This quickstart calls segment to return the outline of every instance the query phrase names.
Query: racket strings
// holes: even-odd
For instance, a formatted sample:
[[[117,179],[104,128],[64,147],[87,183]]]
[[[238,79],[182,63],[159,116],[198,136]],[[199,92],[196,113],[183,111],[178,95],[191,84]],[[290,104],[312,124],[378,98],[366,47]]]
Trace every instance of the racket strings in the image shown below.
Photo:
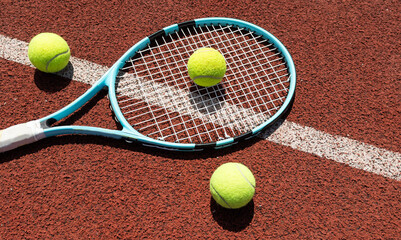
[[[174,58],[180,56],[186,55],[182,53],[191,54],[190,49],[194,50],[194,48],[188,48],[189,45],[176,45],[179,40],[181,43],[186,41],[179,35],[183,35],[186,39],[195,38],[192,36],[186,36],[189,34],[182,30],[180,32],[176,32],[171,34],[167,36],[163,36],[162,38],[166,44],[168,42],[174,45],[175,49],[174,54],[170,56]],[[139,51],[136,53],[145,53],[145,56],[149,51],[156,50],[158,51],[158,52],[154,54],[154,56],[159,57],[163,57],[168,53],[172,53],[171,48],[166,51],[159,51],[160,50],[160,46],[158,45],[156,46],[149,46],[149,47]],[[226,27],[221,27],[220,31],[229,30],[231,26],[224,26]],[[241,30],[239,29],[237,29],[231,32],[235,33],[239,33]],[[125,70],[132,67],[128,66],[121,69],[121,70]],[[147,61],[142,65],[146,65],[150,63],[152,63],[148,61]],[[212,36],[212,39],[216,40],[217,38],[216,36]],[[186,60],[182,59],[181,61],[185,64],[186,64]],[[224,43],[229,41],[230,40],[227,40],[221,43],[225,44]],[[179,63],[179,61],[172,63],[173,66],[175,63]],[[252,33],[250,32],[244,35],[249,35]],[[195,27],[192,28],[196,31]],[[263,41],[267,42],[267,39]],[[197,44],[198,43],[193,44],[196,46]],[[139,63],[137,66],[141,66]]]
[[[198,34],[193,35],[193,37],[188,37],[194,39],[193,43],[196,43],[198,41],[203,41],[199,37],[202,34],[208,35],[207,42],[209,43],[205,45],[213,45],[214,42],[221,43],[225,43],[229,41],[225,39],[236,40],[229,44],[220,46],[220,50],[229,52],[231,47],[232,50],[230,55],[232,59],[236,57],[239,59],[248,59],[251,54],[247,54],[247,51],[243,51],[243,56],[239,56],[237,51],[236,46],[241,46],[246,45],[250,49],[255,46],[259,47],[265,57],[267,58],[279,55],[279,53],[271,54],[271,56],[266,56],[263,52],[272,52],[277,50],[276,48],[267,50],[265,49],[261,49],[261,44],[269,43],[265,39],[261,39],[258,43],[249,44],[250,40],[245,38],[252,35],[251,31],[245,34],[241,34],[236,36],[235,34],[244,30],[245,29],[238,29],[235,31],[228,31],[228,35],[226,31],[221,31],[222,34],[217,34],[215,37],[209,33],[220,31],[220,29],[216,29],[216,26],[211,26],[212,30],[210,27],[206,26],[206,33],[200,27],[201,34],[197,30],[197,28],[193,27],[194,31]],[[245,70],[247,66],[244,64],[240,65],[238,64],[234,64],[234,67],[231,67],[234,73],[243,73],[243,67]],[[231,88],[231,90],[237,94],[233,95],[237,99],[238,99],[247,95],[241,95],[234,91],[236,90]],[[239,92],[245,92],[244,90],[248,89],[251,87],[248,85],[246,88],[242,87]],[[233,88],[237,87],[240,84],[230,84],[229,86]],[[256,35],[255,39],[250,39],[253,41],[257,39],[262,37]],[[275,68],[281,65],[286,65],[282,62],[274,67]],[[255,84],[256,86],[264,84],[262,82]],[[236,63],[236,61],[228,61],[229,64],[231,62]],[[259,54],[252,54],[255,56],[258,57]],[[245,77],[241,74],[240,79]],[[232,75],[228,74],[227,76],[228,78]],[[244,81],[245,83],[249,83],[249,81]],[[267,46],[271,47],[272,43]],[[267,75],[274,74],[272,73],[268,73]],[[271,68],[273,69],[273,66],[270,64]],[[262,68],[264,72],[266,68]],[[267,48],[266,45],[262,47]],[[249,74],[250,77],[253,74]],[[197,37],[197,39],[193,38]]]
[[[222,52],[231,52],[235,54],[230,54],[232,61],[230,61],[230,57],[227,61],[227,65],[230,73],[230,69],[233,73],[237,72],[241,72],[241,67],[236,64],[235,63],[233,68],[230,64],[237,62],[234,61],[235,55],[238,55],[238,52],[234,51],[231,51],[231,49],[234,49],[239,46],[243,46],[240,45],[247,42],[243,40],[238,41],[239,36],[244,39],[244,35],[241,34],[228,37],[225,31],[221,31],[221,34],[217,34],[215,38],[212,34],[209,38],[206,38],[206,45],[212,45],[215,43],[221,43],[219,47]],[[209,33],[213,32],[217,32],[216,28],[213,25],[211,30],[208,25],[206,27],[206,31],[204,31],[200,28],[198,32],[195,27],[193,28],[197,34],[193,35],[198,37],[197,39],[193,39],[193,42],[201,41],[200,34],[205,35],[210,35]],[[233,102],[240,103],[242,97],[246,98],[246,101],[249,102],[249,100],[246,95],[235,94],[227,95],[232,97],[229,99]],[[237,93],[238,92],[245,92],[244,89],[238,88],[236,91],[235,86],[237,85],[233,84],[228,86],[228,91]],[[252,122],[248,125],[254,124],[252,118],[241,118],[239,122],[243,124],[247,120]],[[228,42],[227,39],[231,39],[236,40],[229,44],[225,44]],[[229,73],[227,77],[228,79],[233,74]],[[239,29],[238,32],[240,32],[244,29]],[[230,36],[232,33],[230,30]],[[250,33],[246,34],[250,36]]]
[[[199,88],[195,87],[192,92],[192,98],[193,102],[198,103],[202,103],[195,105],[199,112],[206,113],[206,114],[218,112],[218,109],[222,109],[222,101],[218,97],[224,95],[220,88],[214,88],[213,92],[209,91],[205,91],[202,93]],[[207,129],[208,128],[207,124],[212,125],[212,129],[218,130],[222,130],[223,137],[219,135],[221,134],[217,134],[218,140],[231,137],[234,133],[230,132],[223,127],[225,125],[223,121],[224,117],[220,116],[211,120],[206,119],[206,121],[202,121],[203,126]],[[182,35],[184,36],[183,40],[187,40],[189,42],[183,43],[190,47],[188,47],[185,53],[187,56],[194,52],[200,46],[195,43],[204,43],[201,39],[194,41],[190,42],[193,37],[198,36],[199,38],[199,33],[195,27],[193,29],[195,34],[186,34],[185,31],[182,31]],[[205,47],[211,44],[201,44],[201,47]],[[181,56],[182,59],[186,59],[182,55]],[[216,96],[214,99],[212,95]],[[208,132],[209,137],[212,138]],[[176,32],[176,38],[178,35]],[[220,131],[215,131],[218,133]]]
[[[180,62],[180,61],[186,63],[186,59],[181,58],[179,61],[171,63],[167,63],[167,61],[165,65],[160,65],[153,68],[147,68],[141,71],[135,72],[139,75],[146,74],[150,72],[151,74],[154,70],[158,70],[161,68],[166,67],[170,68],[170,65],[174,65]],[[276,59],[271,62],[267,62],[260,65],[263,66],[269,64],[271,69],[276,68],[281,65],[283,65],[286,63],[281,62],[277,65],[272,65],[270,63],[282,60],[282,56],[280,59]],[[142,65],[145,66],[153,63],[157,63],[161,60],[156,59],[157,55],[162,54],[166,54],[170,52],[164,51],[166,52],[161,52],[157,54],[153,54],[155,58],[155,61],[145,62]],[[277,49],[271,49],[265,50],[273,44],[269,44],[268,46],[263,46],[261,53],[257,53],[256,56],[264,54],[263,51],[271,52]],[[247,63],[244,67],[248,67],[246,65],[253,66],[257,61],[256,57],[254,60]],[[182,72],[176,73],[172,73],[171,77],[175,78],[176,77],[182,76]],[[237,57],[241,59],[244,58],[249,59],[249,58],[244,51],[241,56]],[[237,42],[232,45],[234,46],[239,45],[246,42]],[[229,62],[234,58],[230,56],[225,58]],[[280,53],[276,53],[267,57],[272,57],[280,55]],[[160,81],[165,79],[165,77],[153,79],[156,81],[160,80]],[[241,70],[239,66],[233,68],[233,70]],[[253,73],[254,76],[265,70],[261,70],[258,72]],[[230,77],[234,75],[234,72],[225,76]],[[251,46],[250,44],[249,47],[258,46],[254,42]],[[138,52],[141,53],[149,51],[148,49]],[[170,55],[174,58],[180,55],[178,54],[176,55]],[[141,67],[142,64],[137,64],[137,67]],[[212,41],[217,39],[211,37]],[[192,44],[196,44],[196,39]],[[195,38],[190,36],[186,38]],[[267,40],[263,40],[262,42],[267,42]],[[156,49],[156,47],[152,47],[151,49]],[[190,54],[188,51],[185,53]],[[182,46],[180,49],[183,50]],[[122,70],[127,69],[126,67]],[[148,75],[144,75],[146,76],[151,77]],[[227,41],[222,41],[223,43]],[[196,50],[195,48],[191,50]],[[251,33],[247,34],[248,35]]]
[[[141,71],[135,72],[139,75],[143,75],[145,72],[150,73],[154,70],[159,69],[165,67],[169,65],[175,65],[181,61],[185,63],[187,59],[181,58],[179,61],[171,63],[167,63],[167,65],[160,65],[154,68],[147,68]],[[269,64],[271,70],[285,64],[285,62],[279,62],[278,65],[272,65],[272,63],[278,61],[283,60],[283,57],[273,60],[259,65],[262,66]],[[144,62],[143,65],[146,66],[153,63],[157,63],[161,61],[156,58],[158,54],[166,54],[172,51],[163,51],[153,55],[156,60],[149,62]],[[267,48],[273,44],[269,44],[268,46],[263,46],[258,48],[262,51],[254,56],[259,57],[258,55],[265,55],[264,51],[270,52],[278,49],[271,49],[267,50],[262,48]],[[172,73],[171,77],[175,78],[180,75],[182,76],[182,71],[176,73]],[[246,53],[242,53],[242,56],[238,56],[238,58],[242,58],[249,59]],[[254,61],[242,66],[250,65],[251,66],[256,63],[257,60],[256,57]],[[276,53],[265,57],[269,58],[280,55],[280,53]],[[242,44],[247,42],[246,41],[240,42],[238,41],[231,46],[233,46]],[[141,53],[146,52],[150,49],[155,49],[158,47],[151,47],[151,48],[138,52]],[[167,79],[163,76],[160,78],[153,78],[155,81]],[[263,69],[258,72],[251,73],[254,75],[258,75],[261,72],[266,71]],[[241,65],[237,67],[233,67],[233,70],[240,70]],[[253,43],[252,45],[249,45],[249,47],[257,46],[257,43]],[[230,54],[228,59],[226,56],[226,58],[228,61],[233,58]],[[233,73],[225,75],[228,77],[235,75]],[[190,45],[197,44],[195,39]],[[215,37],[211,37],[212,41],[217,40]],[[185,36],[189,39],[195,37],[189,36]],[[170,55],[175,58],[180,55]],[[141,64],[137,64],[137,67],[141,67]],[[276,74],[274,73],[269,73],[267,76],[271,74]],[[146,75],[145,77],[150,77],[150,75]],[[194,47],[191,51],[196,50]],[[181,46],[180,50],[184,50]],[[243,36],[250,35],[249,33]],[[268,40],[263,40],[262,43]],[[185,53],[190,54],[188,51]],[[238,32],[239,30],[232,32]],[[227,41],[221,41],[223,43]],[[127,69],[126,67],[122,69]],[[224,49],[228,47],[224,47]],[[232,38],[235,39],[237,38]],[[285,70],[287,69],[282,69]]]
[[[181,30],[156,40],[154,44],[136,54],[122,70],[127,72],[118,77],[117,84],[117,98],[120,108],[127,120],[140,132],[153,138],[174,142],[187,142],[202,143],[213,142],[242,134],[251,130],[265,121],[276,112],[284,101],[288,90],[289,75],[283,58],[274,46],[254,33],[230,26],[207,26],[199,28],[193,28]],[[186,64],[191,54],[200,47],[213,47],[222,52],[227,62],[227,72],[224,79],[223,84],[209,88],[202,88],[192,84],[186,69]]]
[[[250,90],[252,91],[250,88],[250,82],[248,82],[245,75],[248,74],[248,69],[250,69],[243,65],[242,66],[242,61],[238,56],[238,51],[233,51],[233,58],[237,58],[240,60],[238,61],[232,61],[228,63],[229,69],[237,69],[239,70],[234,72],[239,73],[238,78],[243,80],[245,80],[241,82],[243,86],[245,82],[245,86],[244,88],[240,88],[242,92],[246,92],[246,90]],[[222,35],[218,35],[220,41],[223,41],[223,37],[227,39],[231,38],[234,39],[241,47],[243,42],[248,47],[250,46],[249,45],[247,41],[240,41],[239,42],[238,37],[234,37],[232,33],[229,33],[230,37],[224,30]],[[246,105],[251,104],[251,100],[249,96],[255,96],[253,95],[245,94],[246,101]],[[240,100],[241,96],[236,95],[235,94],[236,100]],[[228,45],[227,48],[231,48],[234,49],[234,44],[232,45]],[[230,86],[231,90],[235,91],[235,90],[234,86]],[[258,110],[262,111],[259,106],[260,105],[256,105]],[[240,38],[244,39],[244,35],[239,35]],[[212,26],[213,30],[216,31],[216,27]],[[231,63],[232,64],[236,67],[230,67]],[[211,31],[208,26],[207,25],[207,30]],[[245,56],[246,59],[249,56]],[[256,91],[255,94],[257,93]]]
[[[174,120],[178,120],[179,116],[173,117],[166,119],[164,115],[160,114],[154,119],[145,118],[145,120],[136,124],[134,127],[138,130],[137,126],[144,124],[144,127],[138,129],[142,131],[145,131],[166,123],[171,120],[174,122]],[[199,126],[193,125],[192,127],[188,127],[184,130],[178,131],[172,134],[157,138],[160,139],[168,138],[173,135],[178,134],[187,133],[192,130],[197,130]],[[133,118],[139,118],[147,115],[149,113],[142,111],[148,107],[140,109],[142,113],[137,115]],[[208,122],[219,121],[221,124],[222,118],[219,119],[215,117],[210,117],[210,119],[205,120]],[[202,138],[203,135],[209,135],[210,138],[209,132],[205,132],[199,133],[195,136]],[[243,115],[242,117],[251,116],[257,118],[259,115],[253,115],[250,112]],[[235,114],[241,111],[231,109],[227,111]],[[219,127],[216,127],[216,130],[224,130],[223,124]],[[159,107],[158,109],[152,109],[152,111],[156,112],[163,109],[163,107]],[[167,128],[160,129],[160,133],[166,130],[170,127],[165,127]],[[186,109],[176,109],[176,111],[180,111],[183,113]],[[178,124],[173,124],[171,127],[177,128]],[[148,134],[151,138],[156,132]],[[238,127],[238,122],[236,122],[235,127]],[[229,120],[227,116],[226,120]],[[229,134],[226,138],[230,136]],[[230,123],[225,124],[229,125]],[[127,118],[130,120],[131,118]],[[232,128],[235,126],[231,126]],[[228,134],[226,130],[226,134]],[[188,134],[185,136],[189,136]]]
[[[172,79],[176,79],[177,77],[181,77],[181,78],[185,77],[182,71],[181,71],[177,73],[174,73],[172,71],[170,77],[172,77]],[[263,70],[255,71],[249,75],[251,76],[254,75],[256,76],[262,72],[266,71],[262,69]],[[144,71],[152,72],[155,69],[148,69],[141,72],[138,72],[136,73],[140,75],[144,73]],[[166,79],[164,76],[162,77],[153,79],[155,80],[153,81],[160,81]],[[281,62],[276,65],[272,67],[276,68],[280,66],[280,65],[284,65],[286,63]],[[232,77],[234,76],[234,72],[230,72],[232,73],[226,75],[226,77]],[[238,67],[238,71],[241,70],[239,66],[235,66],[234,65],[233,70],[237,70]],[[255,60],[252,62],[247,63],[250,65],[255,64],[256,60]],[[276,62],[283,59],[281,57],[280,59],[272,60],[275,62]],[[233,87],[238,87],[239,84],[235,85],[234,83]],[[269,73],[267,76],[268,76],[275,73]],[[261,85],[264,83],[260,83],[256,85]],[[145,77],[149,77],[149,75],[145,75]],[[237,93],[236,96],[241,97]],[[264,64],[261,64],[261,66],[264,66]],[[276,55],[278,54],[273,54]]]
[[[178,63],[182,62],[182,63],[186,64],[185,59],[176,62],[172,62],[160,65],[160,67],[165,67],[174,66]],[[147,65],[160,62],[157,59],[153,61],[148,59],[145,59],[149,62],[145,62],[141,64],[137,64],[137,67],[147,66]],[[146,50],[138,51],[139,54],[146,54],[150,51],[154,49],[158,49],[156,47],[152,47]],[[149,68],[136,72],[139,74],[143,74],[147,72],[148,70],[153,71],[151,70],[155,70],[159,67],[154,67],[156,68]],[[171,51],[163,51],[154,56],[157,57],[157,55],[158,55],[162,56],[171,53]],[[171,54],[171,57],[174,58],[178,57],[182,57],[182,54]],[[269,46],[263,46],[263,48],[267,51],[274,51],[271,49],[269,49]],[[126,70],[132,67],[128,66],[121,69],[122,70]],[[230,57],[226,57],[226,60],[232,60],[233,57],[229,56]],[[235,43],[234,46],[235,48],[235,45],[240,45],[240,43]],[[177,47],[177,49],[181,49],[184,50],[184,48]],[[252,45],[254,46],[258,45],[256,43]],[[190,52],[186,51],[187,55],[188,54]],[[279,53],[275,54],[279,56]],[[245,53],[242,54],[245,55]],[[258,53],[261,54],[263,53]]]
[[[121,91],[127,91],[129,90],[131,86],[128,85],[128,86],[122,88]],[[280,90],[276,90],[274,93],[278,94],[283,91],[286,91],[286,89],[278,89]],[[203,97],[211,94],[208,92],[205,94],[200,93],[200,97]],[[255,99],[257,99],[265,97],[267,95],[260,95],[260,92],[257,98],[256,96]],[[277,86],[283,84],[281,83],[276,83],[271,85],[273,88]],[[122,103],[132,100],[130,99],[124,99],[126,100],[121,100],[121,104]],[[283,99],[281,98],[277,98],[279,99],[271,99],[271,101],[279,101]],[[245,96],[246,95],[241,95],[240,92],[237,96],[237,98]],[[263,85],[263,83],[258,83],[253,86],[256,86]],[[237,85],[233,85],[233,87],[236,87],[240,85],[238,83]],[[282,76],[289,76],[287,72],[286,74]],[[271,78],[271,80],[274,80],[279,78]],[[268,76],[272,74],[272,73],[268,75],[265,76]],[[159,89],[155,91],[160,91]],[[285,70],[281,70],[279,71],[283,71]],[[238,90],[237,92],[239,92]],[[126,105],[125,107],[127,107]]]
[[[221,51],[225,52],[229,52],[232,50],[229,48],[234,48],[234,50],[236,46],[242,46],[240,45],[246,43],[246,39],[245,41],[238,41],[238,36],[232,36],[231,39],[237,40],[232,44],[226,45],[227,40],[224,39],[219,35],[215,36],[211,35],[210,38],[206,38],[206,42],[205,46],[212,45],[216,42],[218,43],[222,43],[224,45],[220,46],[219,46]],[[231,56],[225,61],[227,61],[228,69],[229,69],[233,70],[225,75],[228,78],[235,76],[235,73],[240,72],[242,71],[241,66],[235,64],[231,67],[229,64],[234,62],[236,61],[233,61],[235,56],[234,54],[230,54],[227,56]],[[200,30],[200,34],[194,26],[194,30],[197,34],[192,37],[188,37],[188,39],[192,39],[192,43],[195,43],[199,41],[203,41],[199,37],[201,34],[206,35],[212,31],[208,26],[206,26],[207,30],[206,33],[201,28]],[[238,99],[242,97],[247,97],[244,95],[239,95],[235,88],[236,87],[240,85],[238,81],[238,84],[230,84],[229,86],[231,91],[237,93],[235,94],[230,96],[234,96],[237,100]],[[225,39],[229,39],[231,38],[227,36],[224,31],[222,31],[222,35],[223,35],[227,38]],[[232,53],[234,53],[238,55],[238,52],[232,51]],[[213,26],[213,32],[217,30]],[[245,53],[243,57],[247,58],[246,54]],[[238,31],[234,31],[234,32],[238,32],[241,30],[236,30]],[[242,93],[244,89],[240,89]],[[250,35],[250,33],[249,33],[245,35]],[[238,35],[242,37],[244,36],[242,35]],[[197,37],[197,39],[194,38]]]
[[[198,119],[206,118],[188,107],[189,103],[194,102],[206,102],[204,107],[197,107],[202,112],[210,112],[207,108],[207,101],[211,101],[215,100],[212,98],[208,100],[203,96],[192,96],[193,100],[189,96],[179,100],[171,101],[171,99],[175,99],[179,96],[184,96],[182,90],[172,89],[167,86],[156,86],[148,82],[140,84],[140,90],[135,90],[138,92],[131,92],[131,94],[137,96],[142,93],[147,93],[142,95],[142,96],[147,103],[152,106],[152,109],[150,110],[148,105],[143,106],[142,102],[134,102],[130,99],[120,101],[120,108],[126,116],[135,113],[132,117],[128,117],[127,120],[144,118],[144,120],[136,123],[134,127],[138,130],[145,131],[154,127],[157,127],[171,121],[176,122],[174,121],[180,120],[181,116],[171,116],[168,118],[163,114],[158,114],[158,116],[150,118],[146,116],[151,110],[154,113],[166,109],[183,114],[192,115],[192,122],[194,122],[193,126],[174,133],[176,134],[180,134],[186,131],[195,130],[197,133],[198,138],[208,134],[208,132],[201,132],[197,131],[200,124],[205,126],[204,122],[211,122],[219,120],[222,122],[222,119],[214,118],[213,120],[207,119],[200,123],[199,122],[195,123],[193,119],[195,119],[194,115],[198,115]],[[122,101],[130,101],[131,104],[122,106]],[[154,89],[159,88],[166,90],[162,93]],[[222,125],[219,127],[215,125],[213,126],[218,130],[223,129]],[[181,106],[174,104],[167,105],[171,102],[175,103],[180,102]],[[169,99],[168,103],[160,100],[160,99]],[[178,124],[171,124],[172,127],[177,128]],[[158,130],[161,132],[168,129],[169,127]],[[163,137],[159,137],[159,139],[170,136],[171,134]],[[212,105],[215,111],[217,107]],[[200,101],[197,98],[204,98]],[[153,132],[147,135],[152,136]],[[143,127],[138,129],[138,125]],[[159,95],[163,93],[163,97]],[[239,111],[231,111],[235,113]],[[153,85],[153,88],[148,86]],[[186,134],[188,137],[190,134]],[[128,79],[126,76],[125,80]]]

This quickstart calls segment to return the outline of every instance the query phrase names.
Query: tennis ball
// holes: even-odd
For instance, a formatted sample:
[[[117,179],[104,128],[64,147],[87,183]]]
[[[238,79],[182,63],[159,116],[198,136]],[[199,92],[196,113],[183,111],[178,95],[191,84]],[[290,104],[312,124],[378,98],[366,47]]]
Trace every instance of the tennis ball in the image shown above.
[[[240,208],[246,206],[252,199],[254,195],[256,186],[255,179],[251,171],[244,165],[240,163],[236,163],[230,162],[231,163],[226,163],[217,168],[212,175],[210,181],[210,189],[212,196],[216,202],[220,205],[225,208],[234,209]]]
[[[192,80],[198,85],[205,87],[209,87],[217,84],[221,81],[225,74],[226,70],[226,64],[225,59],[222,54],[218,51],[212,48],[200,48],[193,53],[189,58],[187,66],[189,75]]]
[[[66,67],[69,61],[70,57],[70,49],[66,41],[60,36],[54,33],[45,32],[37,35],[30,41],[28,48],[28,55],[29,59],[34,66],[41,71],[51,73],[60,71]]]

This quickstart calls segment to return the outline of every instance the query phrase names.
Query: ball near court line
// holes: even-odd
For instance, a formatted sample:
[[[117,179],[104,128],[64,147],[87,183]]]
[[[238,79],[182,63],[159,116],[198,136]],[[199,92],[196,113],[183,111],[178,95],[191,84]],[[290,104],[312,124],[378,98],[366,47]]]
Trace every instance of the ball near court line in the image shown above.
[[[66,41],[60,36],[54,33],[45,32],[37,35],[30,41],[28,48],[28,55],[29,59],[34,66],[41,71],[49,73],[52,73],[60,71],[66,67],[69,61],[70,57],[70,49]]]
[[[187,67],[190,78],[199,86],[208,87],[214,86],[220,82],[224,76],[226,71],[226,64],[225,59],[222,54],[218,51],[212,48],[200,48],[193,53],[189,58]]]
[[[256,184],[255,179],[252,173],[244,164],[231,162],[222,165],[215,170],[210,180],[210,189],[212,196],[216,202],[220,205],[225,208],[233,209],[237,209],[246,206],[252,199],[254,195],[255,191]]]

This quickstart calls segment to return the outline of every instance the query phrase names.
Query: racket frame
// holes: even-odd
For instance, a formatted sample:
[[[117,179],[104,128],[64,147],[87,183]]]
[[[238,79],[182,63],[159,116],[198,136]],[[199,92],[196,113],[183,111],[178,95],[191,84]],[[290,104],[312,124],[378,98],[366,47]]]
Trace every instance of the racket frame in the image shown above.
[[[96,83],[81,96],[71,103],[58,111],[39,120],[46,137],[68,134],[78,134],[95,135],[119,139],[125,139],[128,141],[137,141],[147,145],[176,150],[189,150],[213,148],[220,148],[232,145],[242,140],[250,138],[256,135],[277,121],[286,112],[292,101],[295,95],[296,77],[296,72],[294,63],[290,54],[284,45],[273,35],[264,29],[258,26],[248,22],[236,19],[215,17],[216,18],[203,18],[172,25],[164,28],[153,34],[143,39],[130,48]],[[124,66],[130,57],[134,56],[136,52],[145,48],[156,38],[174,33],[185,27],[192,26],[198,27],[208,25],[220,26],[231,25],[246,29],[268,40],[275,45],[284,57],[290,76],[290,82],[287,96],[284,102],[277,112],[267,121],[244,134],[212,143],[202,143],[198,144],[192,143],[180,143],[168,142],[151,138],[141,134],[132,127],[124,117],[116,98],[115,80],[120,68]],[[113,130],[96,127],[72,125],[70,126],[55,126],[51,127],[51,125],[65,118],[80,108],[104,88],[108,89],[110,103],[115,115],[122,127],[122,130]]]

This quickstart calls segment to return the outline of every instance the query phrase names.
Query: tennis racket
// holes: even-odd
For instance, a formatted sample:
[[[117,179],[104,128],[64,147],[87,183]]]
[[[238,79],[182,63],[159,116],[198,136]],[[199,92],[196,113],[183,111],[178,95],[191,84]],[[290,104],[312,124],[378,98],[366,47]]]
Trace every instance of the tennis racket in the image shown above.
[[[81,96],[62,109],[43,118],[7,128],[0,132],[0,153],[52,136],[70,134],[87,134],[127,140],[147,145],[176,150],[192,150],[225,147],[254,136],[270,126],[286,112],[294,97],[296,81],[295,67],[292,58],[283,44],[269,32],[251,23],[231,18],[203,18],[169,26],[143,39],[132,47],[89,89]],[[121,131],[88,126],[52,126],[77,110],[103,89],[107,89],[111,107],[118,122],[122,126]],[[192,52],[203,47],[210,47],[218,50],[226,58],[227,70],[221,83],[212,87],[201,87],[193,83],[187,72],[187,62]]]

